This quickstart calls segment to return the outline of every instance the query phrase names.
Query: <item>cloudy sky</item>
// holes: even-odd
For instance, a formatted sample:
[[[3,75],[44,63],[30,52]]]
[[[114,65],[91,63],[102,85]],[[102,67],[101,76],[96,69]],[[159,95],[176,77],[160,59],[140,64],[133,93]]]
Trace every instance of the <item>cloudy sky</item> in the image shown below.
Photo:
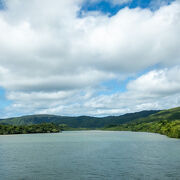
[[[110,115],[116,115],[143,110],[156,109],[165,109],[180,106],[180,0],[70,0],[0,0],[0,118],[30,114],[51,114],[76,116],[81,115],[103,116]]]

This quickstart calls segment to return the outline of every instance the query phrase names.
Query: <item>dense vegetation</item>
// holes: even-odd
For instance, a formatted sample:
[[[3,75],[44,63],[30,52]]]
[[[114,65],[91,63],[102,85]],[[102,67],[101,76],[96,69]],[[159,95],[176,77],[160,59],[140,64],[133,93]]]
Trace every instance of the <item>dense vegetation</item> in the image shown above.
[[[21,134],[38,133],[56,133],[60,132],[60,127],[54,124],[50,123],[43,123],[45,124],[31,125],[16,126],[14,125],[0,125],[0,133],[1,135],[12,134]]]
[[[176,121],[169,122],[165,120],[164,121],[152,122],[147,123],[131,124],[125,124],[118,126],[114,126],[112,125],[108,127],[104,128],[104,130],[122,131],[131,131],[146,132],[150,132],[157,133],[161,134],[166,135],[173,138],[180,138],[180,120],[176,120]]]
[[[14,118],[4,119],[0,120],[0,124],[22,125],[28,125],[46,123],[54,123],[58,125],[61,124],[65,124],[73,128],[101,128],[108,125],[112,124],[116,124],[117,125],[127,123],[133,120],[136,120],[140,118],[146,117],[159,111],[140,111],[142,112],[130,113],[119,116],[111,116],[98,118],[98,117],[81,116],[77,117],[56,116],[54,115],[36,115],[26,116]]]
[[[174,138],[180,138],[180,107],[176,108],[175,108],[158,112],[158,113],[151,115],[147,117],[132,121],[132,122],[121,125],[110,125],[104,128],[106,130],[126,131],[137,131],[159,133]]]
[[[53,133],[66,130],[85,130],[90,129],[101,128],[105,130],[132,131],[136,131],[151,132],[163,134],[169,136],[169,137],[180,138],[180,107],[161,111],[143,111],[135,113],[131,113],[120,116],[111,116],[98,118],[98,117],[81,116],[79,117],[69,117],[49,115],[36,115],[19,117],[0,120],[0,134],[14,134],[35,133],[49,133],[53,132]]]
[[[180,107],[175,107],[177,108],[174,108],[166,110],[160,111],[149,116],[142,118],[140,118],[134,121],[135,122],[140,123],[147,122],[151,122],[158,121],[167,120],[169,122],[177,120],[180,120]]]

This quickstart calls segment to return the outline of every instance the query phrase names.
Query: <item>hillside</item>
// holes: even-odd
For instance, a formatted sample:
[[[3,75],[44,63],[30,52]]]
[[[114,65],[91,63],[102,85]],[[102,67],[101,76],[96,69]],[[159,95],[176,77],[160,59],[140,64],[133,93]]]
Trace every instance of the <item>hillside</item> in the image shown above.
[[[124,115],[118,116],[111,116],[98,118],[98,117],[83,116],[75,117],[60,116],[50,115],[34,115],[18,117],[14,118],[4,119],[0,120],[1,125],[2,124],[21,125],[28,125],[46,123],[65,124],[73,128],[101,128],[105,126],[107,126],[111,124],[114,124],[118,125],[130,122],[137,119],[146,117],[155,113],[159,112],[160,111],[155,111],[151,110],[153,111],[144,111],[133,113],[129,113]]]
[[[53,123],[57,125],[62,125],[66,127],[65,129],[82,128],[88,128],[90,129],[101,128],[105,130],[129,131],[136,131],[151,132],[158,133],[166,135],[170,137],[180,138],[180,107],[175,108],[161,111],[143,111],[134,113],[130,113],[119,116],[95,117],[86,116],[72,117],[63,116],[49,115],[32,115],[12,118],[4,119],[0,119],[0,124],[7,125],[14,125],[17,130],[17,126],[21,126],[38,125],[44,123]]]
[[[159,133],[174,138],[180,138],[180,107],[176,108],[161,111],[144,118],[141,118],[137,120],[132,121],[128,123],[120,125],[112,125],[104,128],[104,130],[108,130],[125,131],[131,131],[150,132]]]
[[[165,120],[169,122],[176,120],[180,120],[180,107],[175,107],[177,108],[174,108],[166,110],[160,111],[147,117],[141,118],[137,120],[133,121],[137,123],[148,122],[161,121]]]

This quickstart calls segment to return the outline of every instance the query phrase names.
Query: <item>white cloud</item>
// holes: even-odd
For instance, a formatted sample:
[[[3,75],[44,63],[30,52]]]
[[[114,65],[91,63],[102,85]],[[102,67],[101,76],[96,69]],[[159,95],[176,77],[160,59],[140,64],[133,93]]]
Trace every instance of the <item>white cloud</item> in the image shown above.
[[[15,102],[6,111],[10,113],[17,111],[26,114],[28,113],[33,114],[33,113],[42,114],[48,113],[49,114],[72,115],[81,115],[83,114],[95,116],[103,116],[112,114],[116,115],[125,113],[151,109],[163,109],[180,106],[180,68],[179,66],[169,69],[153,70],[147,73],[132,81],[128,85],[128,90],[125,92],[119,92],[109,95],[98,95],[96,90],[87,88],[81,91],[77,90],[68,91],[50,92],[35,92],[31,93],[19,92],[10,92],[8,95],[8,99]]]
[[[29,77],[30,76],[26,75],[10,72],[6,69],[0,68],[0,79],[2,79],[1,85],[5,88],[9,90],[18,91],[48,91],[70,90],[75,89],[81,89],[84,87],[89,87],[97,85],[97,84],[105,79],[107,80],[109,78],[113,78],[114,76],[112,73],[108,75],[104,72],[102,72],[94,70],[89,70],[83,71],[83,70],[77,73],[65,74],[50,74],[43,76],[37,76],[33,74]]]
[[[180,40],[179,36],[180,28],[180,1],[176,1],[170,5],[161,7],[158,11],[153,12],[147,9],[130,9],[126,8],[119,11],[116,15],[111,17],[98,13],[94,15],[85,14],[81,19],[77,15],[81,7],[82,0],[68,0],[64,1],[36,0],[29,1],[17,0],[7,0],[7,11],[0,11],[0,84],[8,93],[7,98],[12,100],[13,103],[9,110],[20,111],[24,110],[26,113],[43,112],[63,113],[94,114],[121,113],[125,111],[132,111],[134,106],[134,110],[151,107],[161,107],[161,101],[153,103],[150,99],[143,97],[140,93],[148,92],[150,98],[155,94],[163,96],[162,102],[167,101],[163,99],[170,96],[168,94],[178,93],[179,87],[177,78],[173,72],[179,73],[179,67],[169,70],[171,67],[180,65]],[[152,71],[132,82],[127,86],[129,91],[125,94],[114,94],[110,96],[96,96],[100,83],[107,80],[116,79],[120,79],[126,75],[134,74],[147,68],[158,64],[161,68],[167,67],[167,69]],[[59,95],[67,92],[66,101],[62,100]],[[143,86],[143,89],[138,89],[137,86]],[[127,103],[134,102],[132,107]],[[89,94],[90,88],[94,92]],[[74,113],[73,108],[78,110]],[[72,96],[77,96],[77,98],[72,98]],[[121,2],[125,1],[116,1],[116,3]],[[115,102],[118,98],[119,103]],[[129,96],[127,102],[127,93]],[[150,83],[146,83],[148,79]]]
[[[175,67],[171,69],[156,70],[152,71],[151,71],[148,73],[129,83],[128,86],[129,91],[137,92],[136,91],[143,93],[151,94],[159,96],[165,96],[171,94],[175,94],[180,92],[180,67]]]

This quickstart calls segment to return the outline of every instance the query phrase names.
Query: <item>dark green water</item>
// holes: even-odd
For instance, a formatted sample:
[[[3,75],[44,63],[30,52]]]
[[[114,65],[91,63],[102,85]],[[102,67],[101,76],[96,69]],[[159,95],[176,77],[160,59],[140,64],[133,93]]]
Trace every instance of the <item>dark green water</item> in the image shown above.
[[[156,134],[146,133],[124,132],[89,131],[74,131],[55,134],[44,134],[18,135],[0,136],[0,180],[81,180],[127,180],[133,179],[142,180],[150,179],[163,180],[169,179],[176,180],[180,180],[180,140],[176,139],[172,139]]]

